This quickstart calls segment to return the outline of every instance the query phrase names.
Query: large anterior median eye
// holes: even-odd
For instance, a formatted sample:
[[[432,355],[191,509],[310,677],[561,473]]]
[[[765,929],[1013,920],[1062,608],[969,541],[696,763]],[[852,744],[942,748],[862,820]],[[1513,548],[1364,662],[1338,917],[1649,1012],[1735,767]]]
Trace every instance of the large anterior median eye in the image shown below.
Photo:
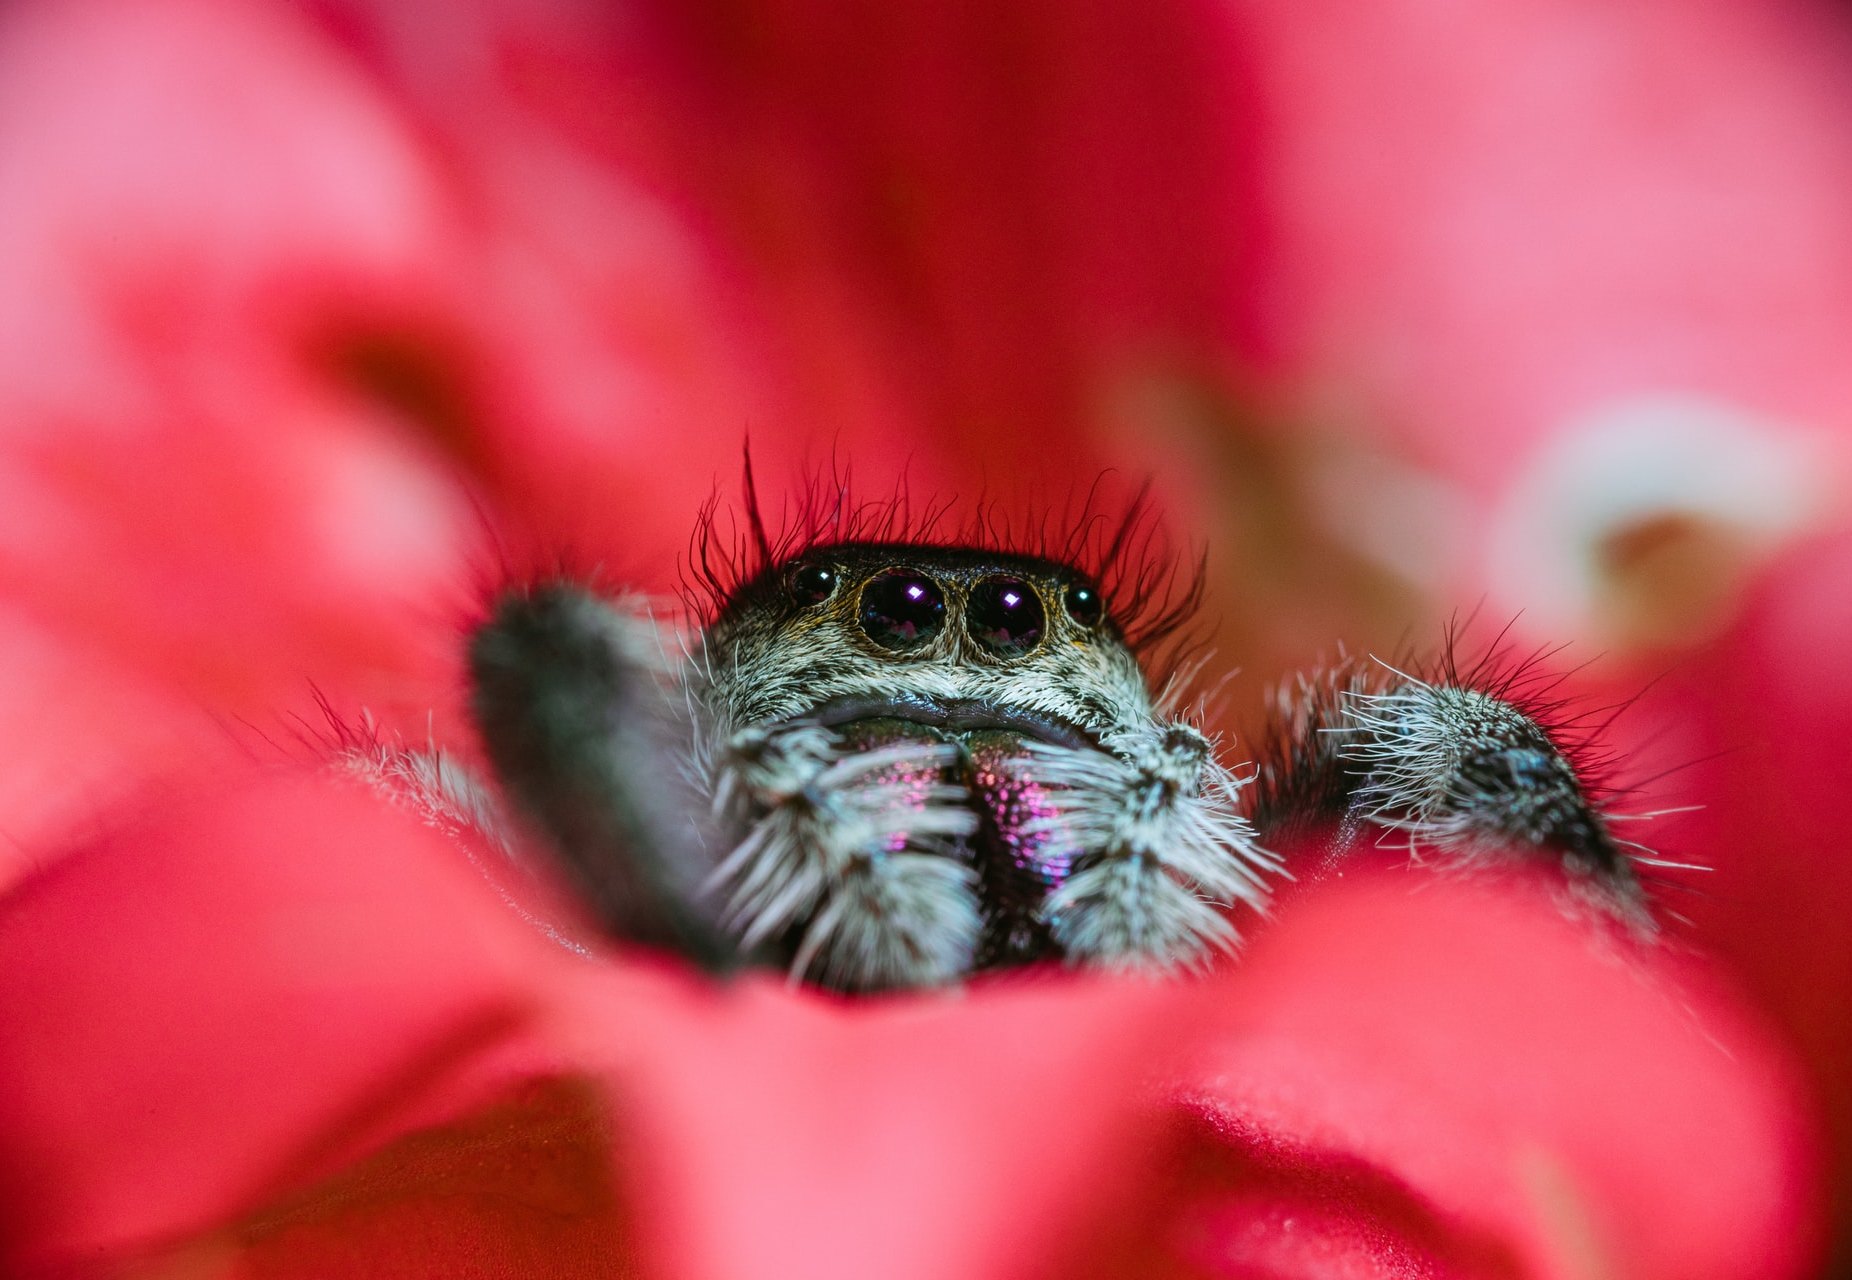
[[[991,652],[1005,656],[1025,653],[1038,643],[1043,633],[1045,618],[1043,606],[1034,588],[1020,578],[997,575],[982,579],[972,590],[966,609],[967,628],[972,638]]]
[[[862,589],[859,620],[862,630],[876,643],[891,650],[906,651],[926,644],[937,635],[942,626],[945,605],[942,591],[931,578],[911,570],[891,569],[872,578]]]

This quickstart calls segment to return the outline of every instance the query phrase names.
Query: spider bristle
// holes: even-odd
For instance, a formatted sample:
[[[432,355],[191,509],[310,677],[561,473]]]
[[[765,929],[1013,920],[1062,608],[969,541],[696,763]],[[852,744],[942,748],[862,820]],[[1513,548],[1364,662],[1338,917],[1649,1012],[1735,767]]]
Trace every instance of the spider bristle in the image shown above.
[[[750,443],[748,438],[742,445],[742,479],[743,503],[753,547],[761,563],[769,563],[772,554],[771,545],[765,528],[752,461]]]
[[[1555,662],[1570,647],[1566,644],[1543,644],[1524,650],[1510,638],[1520,619],[1514,614],[1483,642],[1470,639],[1480,611],[1476,608],[1463,617],[1456,614],[1445,623],[1440,650],[1425,659],[1406,650],[1388,665],[1425,682],[1477,691],[1512,706],[1534,723],[1573,769],[1587,801],[1596,809],[1604,809],[1620,791],[1614,779],[1619,764],[1607,731],[1615,718],[1632,706],[1638,694],[1617,704],[1599,705],[1585,695],[1563,692],[1566,685],[1599,656],[1568,667]]]
[[[1063,501],[1006,510],[982,496],[970,501],[965,519],[954,518],[962,500],[957,494],[919,499],[904,472],[885,496],[863,496],[848,465],[840,460],[805,474],[775,518],[763,500],[749,455],[743,467],[739,506],[729,506],[718,488],[699,511],[684,568],[683,600],[692,617],[711,623],[749,583],[819,548],[851,543],[905,543],[928,547],[960,548],[1045,560],[1069,566],[1098,584],[1110,615],[1129,646],[1148,662],[1158,662],[1154,680],[1188,662],[1207,640],[1188,625],[1199,616],[1208,578],[1203,553],[1181,554],[1156,510],[1148,481],[1115,498],[1112,473],[1104,473]]]

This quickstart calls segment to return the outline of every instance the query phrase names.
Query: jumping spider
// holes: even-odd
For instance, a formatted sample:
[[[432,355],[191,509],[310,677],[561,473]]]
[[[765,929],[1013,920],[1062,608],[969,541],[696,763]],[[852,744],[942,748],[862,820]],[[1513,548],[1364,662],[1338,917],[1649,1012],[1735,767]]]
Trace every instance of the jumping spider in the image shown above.
[[[505,592],[469,643],[472,710],[504,794],[553,849],[606,930],[621,939],[671,949],[712,968],[770,965],[817,985],[851,993],[952,983],[977,971],[1055,960],[1091,967],[1197,967],[1234,943],[1236,915],[1264,907],[1270,881],[1339,864],[1359,848],[1386,844],[1467,861],[1527,852],[1560,865],[1585,897],[1644,920],[1633,865],[1564,748],[1508,685],[1447,669],[1418,677],[1375,662],[1352,662],[1301,680],[1286,693],[1257,763],[1238,774],[1169,696],[1155,693],[1140,658],[1185,612],[1153,602],[1162,572],[1127,565],[1143,515],[1136,505],[1092,553],[896,536],[895,524],[834,514],[779,542],[766,536],[750,491],[744,556],[715,556],[711,511],[701,541],[708,593],[696,635],[674,659],[650,616],[563,579]],[[1270,849],[1314,850],[1285,868]]]

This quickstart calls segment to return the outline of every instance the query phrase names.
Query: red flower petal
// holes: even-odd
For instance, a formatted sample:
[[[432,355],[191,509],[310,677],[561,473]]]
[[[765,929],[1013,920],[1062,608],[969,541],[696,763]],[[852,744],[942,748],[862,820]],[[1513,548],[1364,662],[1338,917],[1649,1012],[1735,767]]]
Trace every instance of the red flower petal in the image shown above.
[[[1445,881],[1413,889],[1404,873],[1309,895],[1253,947],[1233,985],[1240,1031],[1216,1053],[1201,1095],[1206,1115],[1236,1160],[1225,1187],[1181,1214],[1180,1239],[1226,1275],[1326,1275],[1329,1258],[1352,1257],[1358,1274],[1411,1274],[1684,1277],[1797,1274],[1810,1259],[1812,1155],[1787,1066],[1711,985],[1672,957],[1606,951],[1544,894]]]
[[[676,176],[727,218],[766,292],[800,342],[853,329],[857,356],[898,389],[918,428],[1006,493],[1050,467],[1086,476],[1066,455],[1119,408],[1112,400],[1143,376],[1221,362],[1227,301],[1238,289],[1243,170],[1233,148],[1239,96],[1208,6],[1103,0],[904,8],[869,2],[818,8],[771,0],[744,0],[697,9],[667,3],[647,7],[664,53],[661,99],[674,104],[666,157]]]
[[[19,1269],[245,1252],[282,1275],[331,1259],[378,1274],[420,1274],[533,1248],[551,1269],[608,1258],[614,1240],[643,1251],[660,1271],[711,1276],[1024,1274],[1089,1230],[1083,1213],[1120,1202],[1154,1147],[1140,1116],[1144,1074],[1187,1049],[1203,995],[1186,989],[1077,983],[856,1007],[757,981],[725,994],[661,970],[595,964],[557,948],[506,907],[446,840],[349,788],[296,780],[173,805],[62,861],[15,896],[0,919],[0,1074],[14,1084],[0,1101],[4,1253]],[[573,1223],[549,1229],[504,1201],[525,1196]],[[551,1173],[523,1175],[531,1148],[552,1149]]]
[[[1691,920],[1691,936],[1726,960],[1789,1035],[1812,1067],[1816,1094],[1827,1114],[1836,1150],[1838,1201],[1842,1224],[1852,1219],[1852,1019],[1847,1018],[1847,993],[1852,991],[1852,860],[1846,856],[1847,831],[1852,829],[1852,791],[1847,790],[1844,743],[1852,739],[1852,687],[1845,656],[1852,644],[1852,533],[1796,546],[1756,584],[1730,632],[1674,668],[1652,700],[1652,726],[1640,715],[1627,727],[1635,736],[1663,726],[1665,739],[1641,747],[1642,757],[1673,771],[1653,789],[1657,804],[1698,806],[1695,811],[1665,815],[1640,834],[1668,857],[1713,869],[1676,878],[1690,890],[1672,901]]]
[[[0,1104],[8,1245],[18,1265],[160,1243],[178,1230],[210,1225],[257,1204],[300,1167],[438,1089],[459,1063],[509,1031],[533,1001],[518,976],[540,946],[509,930],[491,898],[444,866],[456,852],[434,832],[350,789],[294,784],[181,805],[64,859],[11,898],[0,929],[5,960],[3,1070],[11,1085]]]
[[[16,9],[0,29],[0,183],[8,192],[0,224],[0,586],[50,625],[137,674],[179,689],[223,714],[268,713],[317,677],[339,689],[430,667],[430,613],[455,589],[471,517],[466,505],[428,471],[429,457],[368,399],[342,389],[311,365],[305,334],[325,312],[407,306],[425,292],[439,226],[433,176],[381,101],[284,14],[205,0],[157,4],[77,3]]]
[[[1843,422],[1852,394],[1847,342],[1852,312],[1852,160],[1843,144],[1848,46],[1832,6],[1705,2],[1622,7],[1565,0],[1499,0],[1447,15],[1404,0],[1326,6],[1319,21],[1291,1],[1243,6],[1232,20],[1250,49],[1249,76],[1259,101],[1263,246],[1246,286],[1277,366],[1307,388],[1314,406],[1368,405],[1369,422],[1416,441],[1426,462],[1482,492],[1503,484],[1529,443],[1614,402],[1670,391],[1706,396],[1773,419],[1823,425]]]
[[[560,952],[504,907],[447,842],[346,789],[292,782],[214,804],[186,803],[62,862],[17,897],[0,923],[0,1068],[21,1086],[0,1107],[0,1179],[9,1189],[5,1248],[18,1266],[176,1248],[244,1250],[289,1274],[407,1229],[424,1259],[534,1248],[552,1265],[585,1260],[619,1236],[695,1275],[1027,1274],[1117,1223],[1158,1136],[1141,1113],[1141,1078],[1229,1019],[1237,1026],[1194,1091],[1215,1127],[1194,1136],[1162,1206],[1166,1248],[1229,1275],[1268,1259],[1278,1275],[1348,1255],[1354,1268],[1425,1257],[1442,1274],[1572,1274],[1579,1250],[1643,1277],[1789,1273],[1803,1248],[1805,1158],[1777,1067],[1721,1005],[1694,989],[1595,953],[1553,906],[1455,886],[1409,897],[1404,878],[1302,904],[1225,984],[1167,989],[1082,983],[852,1007],[753,982],[724,998],[646,969],[605,969]],[[520,1188],[556,1218],[569,1205],[573,1228],[544,1231],[503,1202]],[[610,1148],[607,1115],[618,1119],[618,1171],[594,1155]]]

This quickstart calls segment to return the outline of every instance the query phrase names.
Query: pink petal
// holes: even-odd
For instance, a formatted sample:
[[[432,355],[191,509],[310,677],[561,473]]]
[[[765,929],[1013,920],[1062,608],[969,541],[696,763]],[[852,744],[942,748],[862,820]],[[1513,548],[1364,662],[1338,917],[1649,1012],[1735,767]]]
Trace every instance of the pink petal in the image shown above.
[[[1683,1277],[1800,1274],[1814,1248],[1813,1153],[1791,1068],[1706,976],[1671,954],[1636,954],[1630,945],[1603,945],[1545,893],[1443,880],[1414,888],[1407,873],[1375,876],[1308,896],[1253,948],[1231,991],[1240,1032],[1214,1053],[1198,1094],[1205,1118],[1236,1161],[1226,1189],[1184,1213],[1179,1231],[1205,1261],[1217,1256],[1230,1276],[1263,1258],[1282,1275],[1326,1275],[1319,1258],[1351,1255],[1360,1274],[1404,1274],[1389,1262],[1408,1258],[1412,1274]]]
[[[619,1241],[667,1272],[705,1276],[1027,1274],[1098,1228],[1086,1215],[1121,1202],[1156,1151],[1143,1082],[1206,1028],[1201,992],[1136,984],[1050,983],[876,1005],[845,1005],[758,979],[722,991],[656,965],[607,965],[560,950],[504,905],[454,846],[369,797],[329,783],[282,780],[163,805],[29,882],[0,915],[0,1074],[14,1083],[0,1100],[0,1181],[8,1207],[0,1237],[11,1266],[75,1269],[219,1251],[295,1275],[316,1264],[420,1275],[466,1258],[535,1249],[546,1267],[590,1266]]]

